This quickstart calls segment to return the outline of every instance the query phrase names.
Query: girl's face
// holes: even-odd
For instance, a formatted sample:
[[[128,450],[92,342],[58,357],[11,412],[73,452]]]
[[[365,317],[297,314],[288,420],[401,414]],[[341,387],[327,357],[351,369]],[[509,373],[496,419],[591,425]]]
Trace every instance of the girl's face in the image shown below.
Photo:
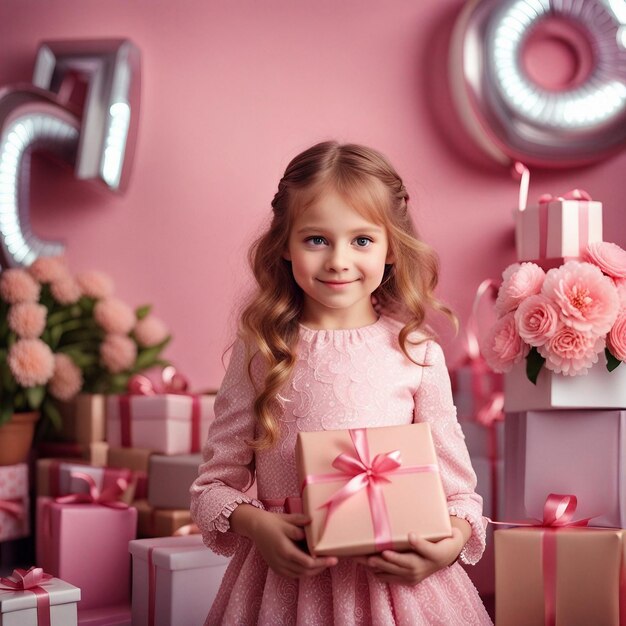
[[[301,322],[312,328],[338,329],[343,328],[356,328],[376,322],[377,316],[371,303],[371,295],[382,281],[386,263],[391,263],[386,230],[383,226],[369,221],[349,205],[333,190],[326,190],[308,207],[300,211],[294,220],[284,258],[291,262],[294,279],[304,292],[304,304]]]

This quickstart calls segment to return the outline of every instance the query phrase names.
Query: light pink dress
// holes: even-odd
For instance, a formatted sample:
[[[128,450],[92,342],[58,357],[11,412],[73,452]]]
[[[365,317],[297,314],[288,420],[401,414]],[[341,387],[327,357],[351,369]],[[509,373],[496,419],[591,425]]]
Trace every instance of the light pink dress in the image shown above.
[[[437,572],[414,587],[380,582],[367,569],[348,557],[316,577],[297,580],[281,577],[270,570],[252,542],[230,531],[228,518],[237,505],[244,502],[263,508],[261,501],[299,495],[294,454],[297,432],[407,424],[414,421],[431,423],[450,514],[466,519],[472,525],[472,534],[460,556],[465,563],[475,563],[485,549],[485,524],[482,514],[482,499],[474,492],[476,481],[452,399],[449,378],[440,345],[429,340],[412,349],[412,356],[425,367],[410,362],[400,350],[397,337],[402,324],[383,316],[375,324],[358,329],[326,331],[300,328],[299,356],[292,382],[280,395],[284,411],[279,442],[272,449],[255,453],[244,443],[255,435],[255,421],[251,406],[254,392],[245,369],[245,348],[240,341],[235,345],[231,361],[215,405],[216,417],[209,434],[198,478],[192,486],[192,513],[207,546],[217,553],[233,557],[205,624],[250,625],[257,624],[348,625],[361,624],[453,625],[492,624],[472,582],[458,563]],[[259,501],[246,496],[243,492],[256,478]],[[254,361],[253,378],[260,381],[262,365]]]

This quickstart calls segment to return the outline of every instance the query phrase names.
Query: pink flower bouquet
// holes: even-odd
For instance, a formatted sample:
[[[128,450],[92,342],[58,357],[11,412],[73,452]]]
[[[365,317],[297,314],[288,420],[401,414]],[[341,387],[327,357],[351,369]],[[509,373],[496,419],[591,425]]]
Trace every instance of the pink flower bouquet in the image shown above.
[[[37,259],[30,267],[6,269],[0,273],[0,425],[8,420],[13,413],[37,410],[56,424],[60,424],[60,416],[53,400],[68,400],[81,391],[92,393],[117,393],[125,389],[131,375],[166,362],[160,359],[161,352],[170,339],[168,330],[162,322],[150,314],[150,306],[144,306],[134,310],[113,295],[113,283],[109,277],[99,272],[86,272],[73,277],[62,258],[47,257]]]
[[[586,374],[589,368],[598,362],[600,353],[605,352],[607,369],[611,371],[626,359],[626,252],[614,243],[598,242],[589,245],[581,261],[569,261],[547,272],[534,263],[528,262],[514,264],[505,269],[495,305],[498,320],[481,339],[481,350],[488,364],[495,372],[506,372],[523,359],[527,360],[526,372],[529,379],[534,382],[543,366],[556,373],[572,376]]]

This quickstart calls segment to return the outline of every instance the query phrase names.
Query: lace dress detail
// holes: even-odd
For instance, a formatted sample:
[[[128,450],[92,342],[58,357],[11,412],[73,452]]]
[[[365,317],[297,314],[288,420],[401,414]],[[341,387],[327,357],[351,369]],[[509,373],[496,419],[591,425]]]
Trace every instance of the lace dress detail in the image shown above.
[[[459,563],[441,570],[414,587],[380,582],[364,567],[347,558],[315,577],[292,580],[279,576],[269,569],[252,542],[230,531],[228,517],[242,501],[263,508],[262,501],[299,495],[295,462],[296,432],[406,424],[416,421],[430,422],[450,513],[469,521],[473,532],[461,554],[461,560],[475,564],[485,548],[485,530],[481,498],[475,492],[476,481],[452,401],[450,383],[441,348],[431,340],[412,347],[411,355],[421,366],[409,361],[399,347],[397,337],[402,324],[383,316],[376,323],[360,329],[325,331],[301,327],[298,359],[292,381],[281,393],[282,415],[279,441],[272,449],[254,453],[245,443],[255,436],[255,420],[251,409],[255,391],[246,373],[244,344],[237,342],[215,405],[216,418],[211,427],[198,477],[192,486],[192,514],[209,549],[233,558],[205,624],[298,624],[350,626],[360,624],[462,625],[491,623],[474,587]],[[243,493],[256,478],[259,501]],[[256,382],[262,375],[262,366],[253,360],[252,374]]]

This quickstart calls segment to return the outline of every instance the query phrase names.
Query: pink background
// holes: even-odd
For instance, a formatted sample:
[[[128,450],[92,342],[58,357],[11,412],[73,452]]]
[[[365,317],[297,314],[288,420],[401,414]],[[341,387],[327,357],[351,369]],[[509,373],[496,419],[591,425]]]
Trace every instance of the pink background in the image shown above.
[[[517,201],[517,186],[505,168],[488,162],[465,138],[449,99],[446,65],[451,29],[462,3],[455,0],[369,0],[265,1],[171,0],[3,0],[0,25],[0,85],[30,80],[38,41],[63,38],[129,37],[141,48],[143,80],[138,144],[130,186],[125,196],[115,196],[89,183],[74,181],[70,171],[42,157],[35,162],[31,206],[33,227],[41,237],[64,240],[73,270],[96,269],[108,272],[116,281],[118,295],[134,305],[150,302],[176,335],[166,355],[190,376],[195,388],[218,387],[223,374],[221,356],[235,328],[235,310],[247,285],[245,255],[249,244],[267,219],[271,200],[286,164],[296,153],[318,141],[331,138],[371,145],[386,153],[404,178],[411,197],[413,214],[423,235],[440,253],[442,272],[439,293],[466,321],[476,286],[484,277],[496,277],[514,258],[512,211]],[[530,201],[545,192],[560,193],[581,186],[604,203],[605,239],[626,246],[623,217],[626,153],[578,171],[532,172]],[[462,341],[448,332],[442,339],[451,364],[460,355]],[[561,75],[562,55],[554,54],[555,73]]]

